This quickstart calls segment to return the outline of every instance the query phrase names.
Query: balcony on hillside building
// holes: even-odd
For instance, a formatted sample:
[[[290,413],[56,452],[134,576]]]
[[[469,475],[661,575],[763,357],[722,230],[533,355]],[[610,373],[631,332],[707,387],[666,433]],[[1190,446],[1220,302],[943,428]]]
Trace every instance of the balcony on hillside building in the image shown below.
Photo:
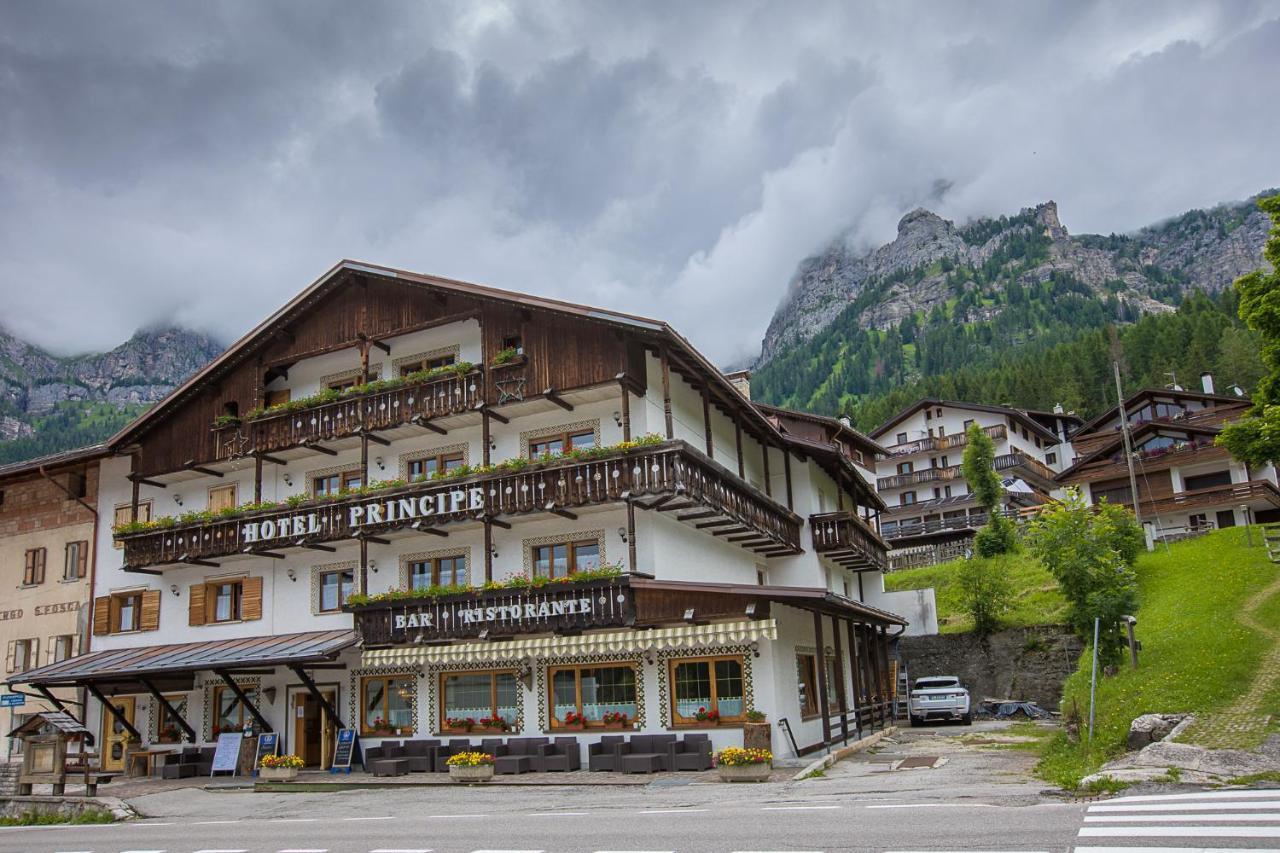
[[[886,448],[889,457],[897,456],[912,455],[919,453],[933,452],[965,447],[967,443],[967,432],[961,432],[950,435],[928,436],[915,441],[894,445]],[[1007,428],[1003,423],[991,426],[984,427],[983,431],[995,441],[1004,440],[1007,436]]]
[[[482,472],[466,470],[466,474],[359,490],[329,498],[304,500],[267,509],[184,523],[158,519],[145,529],[115,535],[123,546],[125,569],[148,571],[147,567],[209,561],[264,552],[268,553],[384,534],[445,533],[448,526],[541,513],[572,517],[576,508],[632,502],[636,508],[658,511],[766,557],[800,553],[800,517],[681,440],[627,448],[602,448],[543,462],[518,459]]]
[[[1050,468],[1024,452],[1015,448],[1010,448],[1010,452],[995,457],[993,467],[998,472],[1007,472],[1030,481],[1032,485],[1048,491],[1053,489],[1055,473]],[[884,490],[938,482],[949,482],[963,478],[961,466],[934,467],[877,478],[877,490]]]
[[[853,512],[843,511],[810,515],[810,520],[815,551],[843,567],[854,571],[873,570],[884,571],[888,565],[887,554],[888,546],[863,519]]]

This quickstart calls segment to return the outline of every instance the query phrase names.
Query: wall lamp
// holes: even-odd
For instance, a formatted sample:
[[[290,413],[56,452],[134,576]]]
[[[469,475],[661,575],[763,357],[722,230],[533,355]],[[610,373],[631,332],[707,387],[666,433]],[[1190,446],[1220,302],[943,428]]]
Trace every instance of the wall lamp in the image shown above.
[[[183,506],[183,499],[181,494],[173,494],[173,500],[177,506]]]
[[[612,415],[616,425],[620,428],[622,425],[622,414],[618,411],[614,411]]]
[[[369,559],[367,562],[367,566],[372,572],[376,574],[378,570],[377,567],[377,563],[375,559]]]
[[[374,460],[376,466],[381,470],[385,470],[385,465],[383,457],[377,456]]]
[[[171,593],[176,597],[180,594],[179,588],[177,584],[171,584],[170,589]]]
[[[621,540],[625,543],[629,541],[628,536],[627,529],[624,527],[617,528],[617,533]]]
[[[498,549],[495,545],[491,547],[491,556],[496,559],[499,555]]]
[[[291,582],[297,582],[297,576],[295,568],[290,567],[287,571],[287,576]]]
[[[293,486],[292,478],[290,474],[286,472],[283,475],[283,479],[284,483],[288,486]]]

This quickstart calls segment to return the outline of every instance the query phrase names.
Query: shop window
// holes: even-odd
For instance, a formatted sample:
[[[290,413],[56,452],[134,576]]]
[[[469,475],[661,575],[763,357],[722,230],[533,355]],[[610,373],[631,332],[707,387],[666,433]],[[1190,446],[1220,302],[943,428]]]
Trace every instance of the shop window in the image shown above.
[[[185,719],[188,708],[188,696],[184,694],[172,694],[164,697],[177,713],[175,714],[157,703],[155,707],[159,715],[157,722],[157,741],[161,743],[180,743],[183,739],[183,730],[178,720]]]
[[[411,676],[372,676],[361,679],[361,733],[367,735],[384,735],[390,732],[398,734],[411,734],[413,727],[413,703],[416,690],[415,679]]]
[[[76,638],[75,634],[67,634],[55,636],[50,638],[50,653],[52,657],[52,663],[60,662],[68,659],[74,655],[74,651]]]
[[[323,613],[339,612],[349,596],[354,592],[355,584],[355,576],[354,569],[346,568],[320,572],[317,577],[317,582],[319,586],[319,611]]]
[[[443,728],[448,719],[469,719],[477,722],[485,718],[502,718],[512,730],[517,724],[520,696],[520,687],[515,673],[507,671],[440,673],[440,723]]]
[[[88,548],[88,542],[82,540],[67,543],[65,552],[64,573],[63,579],[70,581],[85,578],[87,574]]]
[[[743,659],[739,656],[693,659],[674,659],[669,662],[671,683],[672,719],[676,725],[696,725],[709,719],[729,722],[742,720],[745,710]]]
[[[210,739],[215,740],[220,733],[242,731],[246,725],[254,722],[252,715],[232,689],[224,685],[214,687],[213,698],[214,713]],[[257,706],[260,702],[258,688],[251,686],[241,686],[242,690],[250,702]]]
[[[815,654],[803,653],[796,656],[799,704],[802,718],[818,716],[820,712],[818,682],[816,663],[817,658]],[[826,674],[826,689],[829,709],[838,709],[838,693],[835,680],[836,672],[834,659],[827,656],[825,660]]]
[[[598,568],[600,564],[601,547],[598,539],[588,539],[541,545],[531,546],[531,555],[534,575],[539,577],[562,578],[579,572]]]
[[[333,496],[345,491],[359,489],[363,484],[363,477],[360,468],[347,471],[334,473],[317,476],[312,478],[312,492],[315,497]]]
[[[280,390],[270,390],[265,393],[264,402],[264,408],[269,409],[287,404],[291,399],[291,389],[282,389]]]
[[[528,450],[530,458],[536,458],[545,455],[559,455],[575,449],[583,449],[596,447],[595,431],[591,429],[585,430],[571,431],[534,438],[529,440]]]
[[[422,479],[429,479],[442,472],[446,473],[464,465],[464,454],[460,451],[448,453],[444,453],[412,459],[407,462],[407,476],[410,481]]]
[[[234,483],[209,489],[208,498],[208,511],[216,513],[234,509],[237,505],[237,487]]]
[[[551,667],[549,671],[552,712],[552,729],[561,727],[569,713],[577,714],[588,726],[603,725],[605,714],[623,714],[628,721],[635,721],[638,712],[635,667],[630,665],[614,666],[583,665],[579,666]]]
[[[457,554],[430,558],[418,561],[413,561],[408,564],[408,581],[411,589],[421,589],[437,586],[464,585],[468,584],[466,554]]]
[[[23,581],[24,586],[38,585],[43,583],[45,579],[45,571],[47,552],[45,548],[27,549],[25,555],[25,563]]]

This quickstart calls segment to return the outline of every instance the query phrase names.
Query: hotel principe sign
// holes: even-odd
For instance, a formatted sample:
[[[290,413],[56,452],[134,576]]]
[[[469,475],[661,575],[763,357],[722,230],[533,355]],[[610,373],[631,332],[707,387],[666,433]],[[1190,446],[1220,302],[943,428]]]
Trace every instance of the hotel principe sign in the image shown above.
[[[444,521],[484,512],[484,488],[473,487],[468,489],[445,489],[418,495],[373,500],[348,506],[246,522],[241,529],[241,542],[248,544],[334,533],[335,523],[353,532],[367,526],[400,525],[434,518]]]

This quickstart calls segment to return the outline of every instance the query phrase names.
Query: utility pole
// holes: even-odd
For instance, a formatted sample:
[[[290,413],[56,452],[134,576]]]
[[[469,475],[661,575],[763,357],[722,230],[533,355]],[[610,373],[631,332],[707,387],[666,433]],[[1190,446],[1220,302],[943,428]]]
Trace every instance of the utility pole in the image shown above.
[[[1095,708],[1098,659],[1098,648],[1100,629],[1100,618],[1095,617],[1094,626],[1090,688],[1088,738],[1091,745],[1095,724]]]
[[[1123,445],[1130,483],[1134,513],[1137,521],[1141,526],[1142,520],[1136,474],[1133,461],[1130,428],[1125,407],[1121,383],[1120,371],[1118,361],[1113,361],[1113,366],[1118,404],[1118,410],[1121,421]]]

